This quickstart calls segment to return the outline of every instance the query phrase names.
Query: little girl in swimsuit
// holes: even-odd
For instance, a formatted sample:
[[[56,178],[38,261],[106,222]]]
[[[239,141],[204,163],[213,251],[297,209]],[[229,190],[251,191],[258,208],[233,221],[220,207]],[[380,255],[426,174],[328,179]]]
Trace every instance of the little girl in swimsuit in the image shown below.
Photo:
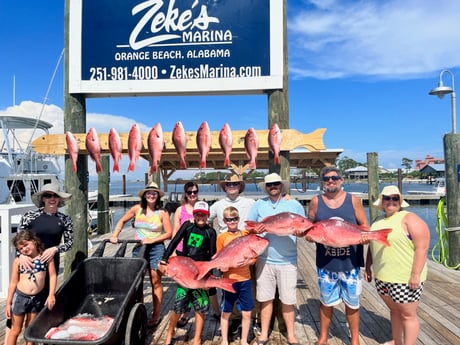
[[[12,268],[12,273],[7,296],[5,312],[5,316],[12,321],[12,326],[7,338],[6,345],[16,345],[18,337],[21,332],[25,319],[26,323],[24,327],[28,326],[45,304],[51,310],[55,304],[55,294],[57,278],[56,270],[53,259],[48,262],[40,262],[40,256],[44,250],[44,246],[38,237],[32,232],[28,230],[21,231],[13,238],[12,243],[20,254],[31,257],[33,261],[33,269],[21,269],[19,263],[19,256],[14,260]],[[49,278],[49,293],[46,297],[45,286],[47,275]],[[27,342],[27,345],[33,344],[31,342]]]

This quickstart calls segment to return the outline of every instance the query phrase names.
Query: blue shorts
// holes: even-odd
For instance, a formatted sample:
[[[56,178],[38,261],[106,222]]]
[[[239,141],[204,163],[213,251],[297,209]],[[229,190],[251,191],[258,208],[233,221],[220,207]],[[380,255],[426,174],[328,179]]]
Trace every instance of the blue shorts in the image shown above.
[[[159,261],[163,258],[165,250],[165,246],[164,243],[157,243],[155,244],[147,245],[147,249],[146,251],[145,258],[148,262],[149,264],[149,268],[152,270],[157,270]],[[141,246],[135,246],[133,249],[133,257],[138,257],[138,256]]]
[[[362,291],[362,282],[360,278],[360,271],[359,267],[345,272],[331,272],[325,269],[317,268],[318,278],[318,283],[320,291],[320,300],[323,305],[328,306],[333,306],[338,304],[343,301],[350,309],[359,309],[359,296]]]
[[[239,301],[239,309],[242,311],[251,311],[254,307],[254,302],[252,288],[252,280],[248,280],[244,281],[233,283],[233,286],[237,293],[233,293],[223,290],[222,312],[231,313],[233,310],[234,305],[237,300]]]
[[[12,307],[12,313],[15,315],[25,315],[29,313],[38,313],[43,307],[46,300],[47,296],[43,290],[36,295],[29,295],[22,292],[16,289],[16,290],[13,296]]]

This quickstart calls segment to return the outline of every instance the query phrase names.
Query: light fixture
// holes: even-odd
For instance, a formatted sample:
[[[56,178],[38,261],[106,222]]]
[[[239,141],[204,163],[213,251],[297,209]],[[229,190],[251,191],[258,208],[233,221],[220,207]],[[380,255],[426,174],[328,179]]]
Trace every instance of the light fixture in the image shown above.
[[[441,99],[445,96],[443,95],[451,94],[452,116],[452,133],[455,134],[456,132],[456,96],[454,86],[454,77],[453,73],[449,70],[444,69],[440,73],[438,87],[432,89],[429,93],[429,95],[433,95],[437,96]],[[444,73],[448,73],[451,77],[452,83],[452,87],[444,86],[442,79]]]

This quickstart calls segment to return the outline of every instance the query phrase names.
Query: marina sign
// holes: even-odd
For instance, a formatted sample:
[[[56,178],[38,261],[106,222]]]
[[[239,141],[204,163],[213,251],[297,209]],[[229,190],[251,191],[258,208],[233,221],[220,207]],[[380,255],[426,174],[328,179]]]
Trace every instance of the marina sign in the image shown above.
[[[74,0],[70,2],[69,37],[69,92],[75,94],[80,93],[90,97],[196,94],[243,94],[260,93],[272,89],[283,89],[283,0]]]

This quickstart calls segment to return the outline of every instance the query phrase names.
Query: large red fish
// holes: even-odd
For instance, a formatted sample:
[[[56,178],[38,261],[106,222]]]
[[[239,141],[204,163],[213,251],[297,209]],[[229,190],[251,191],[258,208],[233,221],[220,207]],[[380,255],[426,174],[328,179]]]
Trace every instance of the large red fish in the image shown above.
[[[268,139],[269,147],[270,151],[274,154],[274,164],[280,164],[280,151],[282,138],[281,135],[281,131],[278,126],[275,122],[271,127],[268,133]]]
[[[71,160],[72,164],[72,171],[75,172],[77,171],[77,161],[78,157],[79,147],[78,143],[74,135],[69,131],[67,131],[66,134],[66,140],[67,150]]]
[[[245,136],[244,144],[245,150],[250,161],[249,164],[250,169],[256,169],[256,159],[258,154],[259,142],[257,134],[254,128],[249,128],[246,133]]]
[[[179,165],[181,169],[185,169],[186,167],[186,163],[185,159],[186,155],[186,146],[187,138],[182,124],[179,120],[175,125],[172,134],[172,141],[174,145],[176,151],[179,157]]]
[[[101,148],[99,138],[95,128],[90,128],[86,136],[86,148],[92,160],[95,162],[96,166],[96,172],[99,173],[103,171],[102,167],[100,159],[101,159]]]
[[[222,271],[228,271],[229,268],[236,267],[241,267],[253,263],[256,258],[265,250],[269,243],[267,239],[261,237],[254,234],[250,234],[246,236],[238,237],[233,240],[215,255],[214,256],[211,261],[194,261],[199,271],[197,279],[200,279],[206,275],[211,269],[216,268]]]
[[[328,219],[316,222],[307,232],[306,235],[316,242],[332,247],[340,248],[361,243],[362,237],[365,236],[370,240],[378,241],[386,246],[391,246],[387,240],[387,236],[393,230],[389,228],[373,231],[368,231],[361,227],[338,219]]]
[[[247,230],[251,230],[256,228],[259,224],[263,223],[265,227],[265,231],[271,234],[282,236],[294,235],[306,230],[310,229],[313,225],[311,221],[304,217],[298,214],[290,212],[282,212],[275,215],[266,217],[259,222],[249,220],[245,221],[246,227]]]
[[[156,123],[149,133],[148,138],[148,149],[151,160],[151,164],[150,173],[151,174],[156,172],[158,168],[164,146],[164,138],[162,128],[160,123]]]
[[[63,323],[56,327],[53,327],[48,330],[45,335],[45,339],[64,340],[96,340],[101,338],[106,335],[112,325],[114,320],[112,317],[106,316],[97,317],[90,314],[80,314],[67,320]]]
[[[199,168],[206,168],[206,159],[210,151],[211,145],[211,133],[207,122],[205,120],[200,126],[197,132],[196,138],[196,142],[198,150],[200,157]]]
[[[113,172],[119,172],[119,162],[122,158],[122,143],[119,134],[115,128],[110,128],[108,137],[108,141],[109,151],[111,156],[113,160]]]
[[[168,259],[168,263],[166,267],[166,275],[170,277],[180,285],[186,288],[194,289],[203,288],[208,289],[206,288],[216,287],[234,293],[235,291],[232,284],[237,280],[225,278],[218,278],[212,275],[210,275],[205,278],[198,280],[197,277],[199,272],[194,260],[188,257],[180,256],[173,256]]]
[[[233,138],[230,126],[226,123],[225,123],[219,133],[219,143],[224,155],[224,166],[226,167],[230,166],[230,155],[232,151]]]
[[[135,170],[135,162],[139,159],[141,150],[142,150],[143,146],[142,138],[142,134],[138,125],[137,124],[133,124],[130,130],[128,138],[128,154],[130,161],[128,168],[128,172]]]

